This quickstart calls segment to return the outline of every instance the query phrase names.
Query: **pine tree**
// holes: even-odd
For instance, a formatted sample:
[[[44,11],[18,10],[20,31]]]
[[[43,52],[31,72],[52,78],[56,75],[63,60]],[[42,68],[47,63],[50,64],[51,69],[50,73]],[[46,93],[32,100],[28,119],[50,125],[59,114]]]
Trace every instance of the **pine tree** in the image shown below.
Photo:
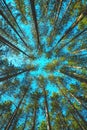
[[[0,130],[64,130],[86,130],[87,122],[87,58],[87,1],[85,0],[47,0],[14,0],[10,1],[6,0],[0,0]]]

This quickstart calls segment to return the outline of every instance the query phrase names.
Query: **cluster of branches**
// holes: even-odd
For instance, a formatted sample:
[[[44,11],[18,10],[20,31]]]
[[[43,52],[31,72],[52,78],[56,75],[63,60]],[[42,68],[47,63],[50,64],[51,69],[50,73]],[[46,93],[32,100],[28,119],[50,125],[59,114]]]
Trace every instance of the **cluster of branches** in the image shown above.
[[[25,0],[14,0],[15,4],[15,7],[7,3],[6,0],[1,0],[0,3],[0,65],[0,95],[1,99],[0,106],[0,129],[6,129],[4,130],[14,129],[23,130],[27,129],[36,130],[73,130],[77,129],[82,130],[86,130],[87,122],[87,92],[86,88],[87,84],[87,49],[87,43],[86,45],[87,37],[86,38],[87,31],[87,13],[86,0],[83,1],[79,0],[78,1],[70,0],[66,1],[62,0],[57,1],[57,0],[52,1],[32,0],[26,2]],[[8,47],[10,48],[9,52],[13,54],[20,53],[25,57],[24,62],[28,59],[31,61],[36,59],[42,55],[39,54],[45,54],[48,59],[52,57],[54,60],[44,66],[44,71],[49,72],[48,78],[43,75],[33,77],[29,72],[37,70],[36,66],[31,64],[27,65],[26,66],[25,62],[23,67],[17,67],[9,63],[9,58],[4,55]],[[35,50],[32,56],[33,47],[29,44],[29,38],[21,27],[21,25],[28,26],[29,28],[29,18],[31,18],[33,23],[31,32],[33,36],[36,41],[35,43],[37,52]],[[55,86],[58,92],[50,93],[51,85],[47,91],[47,84],[52,84],[52,92]],[[6,101],[3,100],[3,96],[12,96],[12,100],[9,99]],[[36,90],[33,85],[33,81],[37,82]],[[18,15],[20,15],[21,19],[21,22],[18,21]],[[43,44],[43,38],[46,38],[46,43]],[[54,72],[58,73],[59,71],[60,75],[55,76]],[[40,28],[43,22],[44,26],[43,30]],[[16,9],[19,14],[15,16]],[[46,20],[50,24],[46,26]],[[70,78],[71,81],[73,78],[73,82],[70,81],[66,82]],[[38,11],[40,7],[40,15]],[[43,120],[41,118],[43,114]],[[16,55],[17,59],[19,57]],[[56,37],[59,36],[59,38]],[[85,115],[82,114],[85,113]]]

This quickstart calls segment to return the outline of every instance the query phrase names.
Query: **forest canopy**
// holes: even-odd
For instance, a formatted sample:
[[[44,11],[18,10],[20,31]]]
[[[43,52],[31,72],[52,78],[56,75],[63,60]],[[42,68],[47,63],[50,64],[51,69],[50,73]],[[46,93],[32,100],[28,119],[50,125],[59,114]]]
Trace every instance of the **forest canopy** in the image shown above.
[[[0,130],[87,130],[87,0],[0,0]]]

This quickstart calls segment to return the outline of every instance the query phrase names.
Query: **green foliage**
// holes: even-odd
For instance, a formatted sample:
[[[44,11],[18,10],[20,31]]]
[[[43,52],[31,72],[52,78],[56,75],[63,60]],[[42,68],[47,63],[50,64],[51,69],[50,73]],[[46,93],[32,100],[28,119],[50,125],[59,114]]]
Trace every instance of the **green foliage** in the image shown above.
[[[59,64],[58,60],[54,60],[50,63],[48,63],[45,67],[45,69],[49,71],[53,71],[58,65]]]
[[[0,130],[8,129],[21,130],[86,130],[87,124],[87,35],[87,13],[86,0],[65,0],[67,1],[62,0],[56,1],[58,0],[45,0],[15,0],[9,1],[1,0],[0,3],[0,100]]]
[[[47,130],[46,123],[45,121],[42,121],[38,129],[39,130]]]

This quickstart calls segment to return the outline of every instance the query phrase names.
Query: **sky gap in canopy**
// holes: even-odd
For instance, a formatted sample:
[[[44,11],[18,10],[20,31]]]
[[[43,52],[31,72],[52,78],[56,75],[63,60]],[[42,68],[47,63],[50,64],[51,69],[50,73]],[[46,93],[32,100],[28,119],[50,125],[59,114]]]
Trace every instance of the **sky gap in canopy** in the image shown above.
[[[66,128],[66,130],[69,126],[72,130],[77,129],[86,129],[87,114],[86,105],[87,105],[86,101],[87,97],[86,96],[87,72],[86,68],[87,58],[87,43],[86,45],[87,37],[86,39],[87,30],[81,33],[87,26],[87,21],[86,23],[87,18],[86,13],[82,13],[86,10],[85,7],[85,1],[75,1],[73,0],[61,1],[55,4],[56,0],[50,1],[35,1],[35,7],[37,15],[37,19],[39,34],[39,40],[38,37],[38,32],[35,26],[35,22],[33,16],[32,9],[31,11],[30,1],[25,0],[26,13],[21,11],[18,6],[17,0],[7,0],[6,3],[10,8],[17,22],[20,26],[24,33],[25,37],[24,38],[18,27],[12,20],[12,18],[9,14],[8,20],[12,23],[9,26],[8,22],[0,15],[0,20],[2,25],[0,29],[0,36],[4,37],[5,39],[11,43],[17,47],[15,51],[12,48],[12,44],[10,47],[5,45],[6,42],[4,40],[0,41],[2,54],[1,52],[0,57],[2,61],[0,73],[1,75],[0,79],[5,76],[7,77],[10,75],[11,78],[5,81],[0,83],[1,99],[1,105],[5,105],[5,101],[13,103],[10,106],[11,110],[7,110],[8,115],[6,115],[9,119],[11,118],[16,109],[15,104],[18,105],[22,98],[23,94],[26,90],[26,86],[29,89],[22,103],[18,112],[10,126],[11,130],[14,126],[16,129],[21,129],[24,125],[27,116],[27,123],[25,130],[27,130],[31,126],[33,127],[33,112],[35,101],[34,95],[32,99],[32,93],[33,95],[37,92],[42,94],[38,104],[39,110],[37,106],[37,116],[35,128],[40,129],[37,127],[42,127],[40,120],[44,123],[44,119],[50,122],[52,129],[58,130],[65,126]],[[50,120],[46,117],[44,107],[46,107],[45,101],[45,97],[44,86],[45,86],[46,95],[48,100],[47,101],[49,108],[48,116],[50,116]],[[4,122],[6,112],[3,116],[2,124],[0,127],[4,129],[8,124],[7,120],[5,125]],[[0,4],[0,7],[5,16],[8,16],[9,12],[6,9],[6,7],[2,8]],[[63,120],[63,126],[59,125],[58,127],[56,122],[60,122],[58,116]],[[65,10],[70,1],[73,4],[69,5],[68,10],[64,16]],[[24,71],[20,75],[16,75],[16,77],[11,77],[11,76],[20,72],[20,71]],[[16,52],[17,48],[21,49],[20,53]],[[45,122],[44,126],[46,130],[45,124],[50,127],[50,125]],[[29,114],[30,118],[31,116],[30,121],[27,115]],[[29,107],[30,113],[27,112]],[[79,18],[82,21],[78,22]],[[14,29],[16,26],[17,32]],[[16,121],[16,126],[13,125]],[[27,42],[28,47],[25,46]],[[5,0],[1,0],[2,3]],[[84,19],[82,18],[85,14]],[[9,34],[8,37],[5,35]],[[41,116],[43,113],[44,117]],[[59,14],[56,12],[58,10]],[[55,103],[57,105],[55,108]],[[57,103],[55,100],[56,97]],[[65,18],[62,20],[63,17]],[[51,130],[51,128],[48,129]]]

